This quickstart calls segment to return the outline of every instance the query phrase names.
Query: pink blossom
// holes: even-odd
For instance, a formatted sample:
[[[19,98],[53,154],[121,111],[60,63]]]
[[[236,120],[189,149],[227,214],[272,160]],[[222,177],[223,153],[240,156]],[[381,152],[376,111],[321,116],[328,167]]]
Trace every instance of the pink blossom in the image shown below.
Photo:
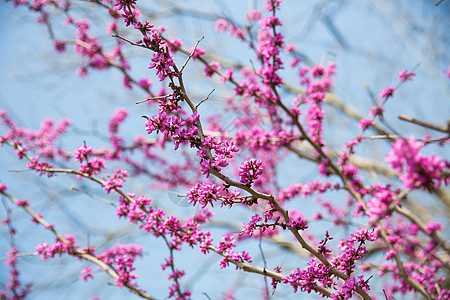
[[[248,159],[242,163],[239,171],[239,175],[241,176],[240,182],[245,183],[243,184],[251,185],[262,173],[263,168],[262,167],[262,162],[261,160],[251,159],[250,158]]]
[[[389,99],[387,98],[392,97],[395,90],[395,88],[391,87],[387,86],[389,87],[385,87],[381,92],[379,96],[381,97],[379,98],[385,99]]]
[[[82,160],[87,160],[88,156],[92,154],[93,153],[93,149],[92,148],[85,145],[81,145],[83,146],[77,147],[77,148],[73,155],[76,161],[80,162],[80,163],[84,161]]]
[[[85,281],[86,282],[89,278],[93,278],[94,276],[94,274],[92,272],[92,267],[90,266],[86,267],[85,269],[81,270],[81,277],[80,275],[81,280]]]
[[[137,245],[133,244],[117,244],[114,248],[105,250],[98,257],[106,263],[114,267],[119,276],[120,277],[115,279],[116,284],[120,287],[127,285],[137,287],[137,283],[135,281],[138,276],[131,271],[135,271],[134,263],[135,259],[142,256],[143,248]]]
[[[139,86],[145,89],[149,89],[153,84],[149,79],[145,78],[144,78],[140,80],[139,79],[138,84]]]
[[[437,222],[428,222],[426,226],[426,233],[429,234],[434,234],[438,231],[444,230],[441,224]]]
[[[408,73],[406,69],[404,69],[398,73],[398,77],[401,82],[404,82],[408,80],[412,80],[412,76],[413,78],[416,74],[413,72]]]
[[[187,195],[188,199],[190,204],[191,203],[195,206],[199,202],[204,209],[209,203],[213,207],[213,202],[218,200],[220,197],[220,187],[219,187],[212,183],[206,183],[202,184],[198,184],[188,190]]]
[[[234,69],[227,69],[224,74],[221,78],[221,83],[223,84],[228,80],[232,80],[233,78]]]
[[[255,21],[259,20],[262,16],[261,12],[257,10],[251,10],[247,12],[246,16],[247,20],[251,21]]]
[[[206,50],[200,47],[196,47],[195,50],[194,49],[194,48],[193,46],[190,50],[190,52],[194,51],[194,53],[193,52],[192,59],[195,60],[197,58],[202,57],[206,52]]]
[[[176,38],[172,38],[171,40],[170,38],[168,45],[167,45],[170,52],[171,53],[173,54],[177,52],[179,47],[180,48],[181,48],[183,44],[181,40],[182,39]]]
[[[166,77],[170,76],[174,76],[175,72],[174,74],[171,69],[174,65],[174,64],[173,60],[171,56],[166,56],[166,54],[158,52],[155,52],[152,59],[150,64],[149,69],[155,68],[156,69],[156,73],[159,77],[159,81],[163,81]]]
[[[213,61],[209,63],[209,66],[206,66],[204,70],[206,74],[207,77],[209,77],[213,76],[214,72],[220,70],[221,66],[219,65],[221,64],[215,61]],[[211,67],[213,68],[210,68]]]
[[[296,45],[293,43],[289,43],[291,44],[286,44],[284,48],[285,52],[288,53],[294,52],[296,49]]]
[[[376,117],[374,116],[378,116],[382,117],[384,112],[384,109],[380,106],[373,106],[370,110],[370,115]]]
[[[55,48],[57,52],[64,52],[66,49],[66,47],[65,43],[62,42],[58,40],[55,40],[54,45]]]
[[[246,37],[246,31],[244,29],[236,27],[237,26],[231,26],[230,31],[231,35],[236,37],[241,40],[244,40]]]
[[[128,114],[128,111],[124,108],[118,108],[115,112],[113,116],[109,122],[109,130],[110,134],[114,134],[118,133],[118,131],[120,124],[124,121]]]
[[[372,120],[367,119],[363,119],[359,122],[358,126],[363,130],[367,130],[369,128],[374,126],[375,125]]]
[[[276,8],[281,6],[282,1],[280,0],[265,0],[265,8],[267,11],[271,11],[276,9]]]
[[[107,177],[104,182],[103,185],[104,190],[106,190],[108,194],[113,190],[115,191],[116,189],[121,187],[124,182],[126,177],[128,177],[128,173],[126,170],[118,169],[117,167],[114,171],[113,175],[107,175]]]
[[[86,67],[85,66],[81,66],[77,69],[77,73],[80,78],[84,78],[88,75],[88,71]]]
[[[387,210],[389,206],[395,198],[395,194],[393,194],[389,189],[384,189],[374,193],[374,197],[367,202],[367,206],[369,214],[369,222],[371,223],[377,220],[377,219],[381,219],[391,215],[392,212]]]
[[[222,32],[226,31],[229,27],[230,24],[229,24],[227,20],[223,19],[218,19],[217,21],[216,19],[215,25],[216,31]]]
[[[442,181],[446,182],[446,180],[441,174],[446,164],[442,158],[434,155],[426,156],[420,153],[420,149],[424,147],[424,143],[418,141],[414,138],[405,139],[403,138],[398,138],[392,145],[392,151],[386,156],[386,160],[391,166],[395,170],[400,174],[400,179],[405,187],[414,189],[419,188],[424,188],[430,191],[433,187],[439,187]]]
[[[118,30],[118,26],[117,22],[113,21],[115,22],[111,22],[108,26],[107,29],[107,33],[110,34],[111,34],[116,31]]]
[[[2,193],[6,191],[8,187],[6,183],[2,182],[0,182],[0,193]]]

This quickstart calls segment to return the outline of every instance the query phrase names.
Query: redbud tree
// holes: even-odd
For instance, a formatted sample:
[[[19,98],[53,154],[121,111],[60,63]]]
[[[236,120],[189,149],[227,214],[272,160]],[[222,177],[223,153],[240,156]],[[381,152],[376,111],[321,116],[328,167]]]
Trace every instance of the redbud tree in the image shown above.
[[[36,17],[46,35],[60,59],[76,62],[76,73],[90,86],[98,75],[113,93],[107,97],[115,112],[104,121],[102,106],[83,112],[108,133],[88,132],[68,118],[44,119],[38,129],[25,128],[7,109],[0,110],[2,161],[14,160],[14,170],[1,170],[0,188],[3,205],[2,234],[4,238],[0,299],[35,298],[53,285],[42,283],[53,273],[70,281],[64,284],[73,298],[85,287],[91,286],[88,297],[131,297],[147,299],[194,299],[277,298],[386,299],[403,298],[450,299],[448,282],[450,245],[444,237],[450,203],[448,191],[450,164],[445,155],[450,129],[447,118],[450,69],[432,65],[432,60],[391,70],[380,86],[366,88],[372,104],[359,112],[350,105],[356,99],[344,101],[335,92],[339,71],[347,66],[334,63],[335,54],[322,52],[322,60],[315,61],[302,53],[302,44],[287,36],[283,9],[302,10],[302,5],[275,0],[253,1],[244,14],[234,18],[231,13],[202,11],[200,7],[170,4],[164,11],[138,0],[73,1],[69,0],[7,0],[7,4]],[[437,70],[432,77],[445,95],[437,103],[441,108],[428,118],[402,114],[401,92],[419,81],[425,70]],[[199,25],[195,31],[201,34],[192,41],[181,22],[171,21],[164,12],[177,17],[188,14],[215,30],[214,36],[224,37],[223,44],[207,44],[211,31]],[[342,47],[347,47],[326,13],[321,12],[323,23],[332,28]],[[40,194],[25,192],[34,186],[43,188]],[[227,57],[214,50],[231,47]],[[436,3],[435,10],[449,8],[445,3]],[[115,96],[127,100],[116,106]],[[409,103],[428,102],[414,97]],[[390,16],[385,4],[378,4]],[[347,121],[334,118],[336,113]]]

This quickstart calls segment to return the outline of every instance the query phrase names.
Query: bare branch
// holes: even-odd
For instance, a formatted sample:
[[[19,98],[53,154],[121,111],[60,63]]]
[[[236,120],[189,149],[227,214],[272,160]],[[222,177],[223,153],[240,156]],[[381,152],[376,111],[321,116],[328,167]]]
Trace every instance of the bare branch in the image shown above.
[[[450,120],[447,121],[447,126],[441,126],[426,122],[409,116],[404,115],[400,115],[397,117],[401,120],[416,124],[420,126],[424,127],[438,131],[449,134],[450,136]]]

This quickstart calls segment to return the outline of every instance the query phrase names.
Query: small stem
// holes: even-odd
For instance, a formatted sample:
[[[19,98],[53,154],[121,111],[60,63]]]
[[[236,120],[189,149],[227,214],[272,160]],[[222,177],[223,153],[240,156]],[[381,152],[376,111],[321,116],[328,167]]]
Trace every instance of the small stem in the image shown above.
[[[197,41],[195,45],[193,50],[191,52],[186,60],[182,66],[179,72],[180,74],[181,75],[184,69],[188,62],[194,54],[200,41],[204,39],[204,36],[198,40]]]
[[[450,120],[447,121],[447,126],[441,126],[426,122],[409,116],[404,115],[400,115],[397,117],[401,120],[419,125],[420,126],[424,127],[438,131],[445,133],[450,134]]]
[[[208,100],[210,95],[215,91],[215,89],[211,89],[213,90],[206,96],[208,97],[206,97],[202,100],[195,106],[196,108],[197,110],[200,105],[201,104],[207,100]]]

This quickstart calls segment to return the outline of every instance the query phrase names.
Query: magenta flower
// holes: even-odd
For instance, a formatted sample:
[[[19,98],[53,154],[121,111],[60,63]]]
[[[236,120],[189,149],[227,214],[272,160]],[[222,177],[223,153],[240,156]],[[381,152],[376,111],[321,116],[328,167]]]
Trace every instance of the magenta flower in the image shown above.
[[[389,99],[387,98],[392,97],[395,90],[395,88],[391,87],[387,86],[389,87],[385,87],[381,92],[379,96],[381,97],[379,98],[385,99]]]
[[[367,130],[369,128],[374,126],[374,124],[372,120],[367,119],[363,119],[359,122],[358,126],[363,130]]]
[[[398,73],[398,77],[401,82],[404,82],[408,80],[412,80],[412,76],[413,78],[416,74],[413,72],[408,73],[406,69],[404,69]]]
[[[239,171],[239,175],[241,176],[240,182],[245,183],[243,184],[251,185],[262,173],[263,168],[262,167],[262,162],[261,160],[251,159],[250,158],[248,159],[242,163]]]
[[[433,188],[439,187],[442,181],[447,183],[447,179],[441,175],[448,162],[445,162],[443,158],[434,155],[426,156],[420,153],[420,149],[424,147],[424,143],[418,141],[414,138],[405,139],[403,138],[398,138],[392,145],[392,150],[386,157],[386,161],[390,164],[392,168],[400,174],[400,179],[405,187],[413,189],[422,188],[426,189],[430,191]]]
[[[214,73],[215,70],[217,70],[217,71],[221,69],[220,63],[216,62],[217,61],[213,61],[209,63],[210,67],[208,66],[206,66],[204,70],[207,77],[212,77]]]
[[[86,267],[85,269],[81,270],[81,274],[80,279],[86,282],[89,278],[93,278],[94,276],[94,274],[92,272],[92,267],[90,266]]]
[[[223,19],[217,19],[215,23],[215,27],[216,31],[221,32],[222,32],[226,31],[229,27],[230,24],[229,24],[227,20]]]
[[[54,45],[55,48],[57,52],[64,52],[66,49],[66,44],[57,40],[55,40]]]

